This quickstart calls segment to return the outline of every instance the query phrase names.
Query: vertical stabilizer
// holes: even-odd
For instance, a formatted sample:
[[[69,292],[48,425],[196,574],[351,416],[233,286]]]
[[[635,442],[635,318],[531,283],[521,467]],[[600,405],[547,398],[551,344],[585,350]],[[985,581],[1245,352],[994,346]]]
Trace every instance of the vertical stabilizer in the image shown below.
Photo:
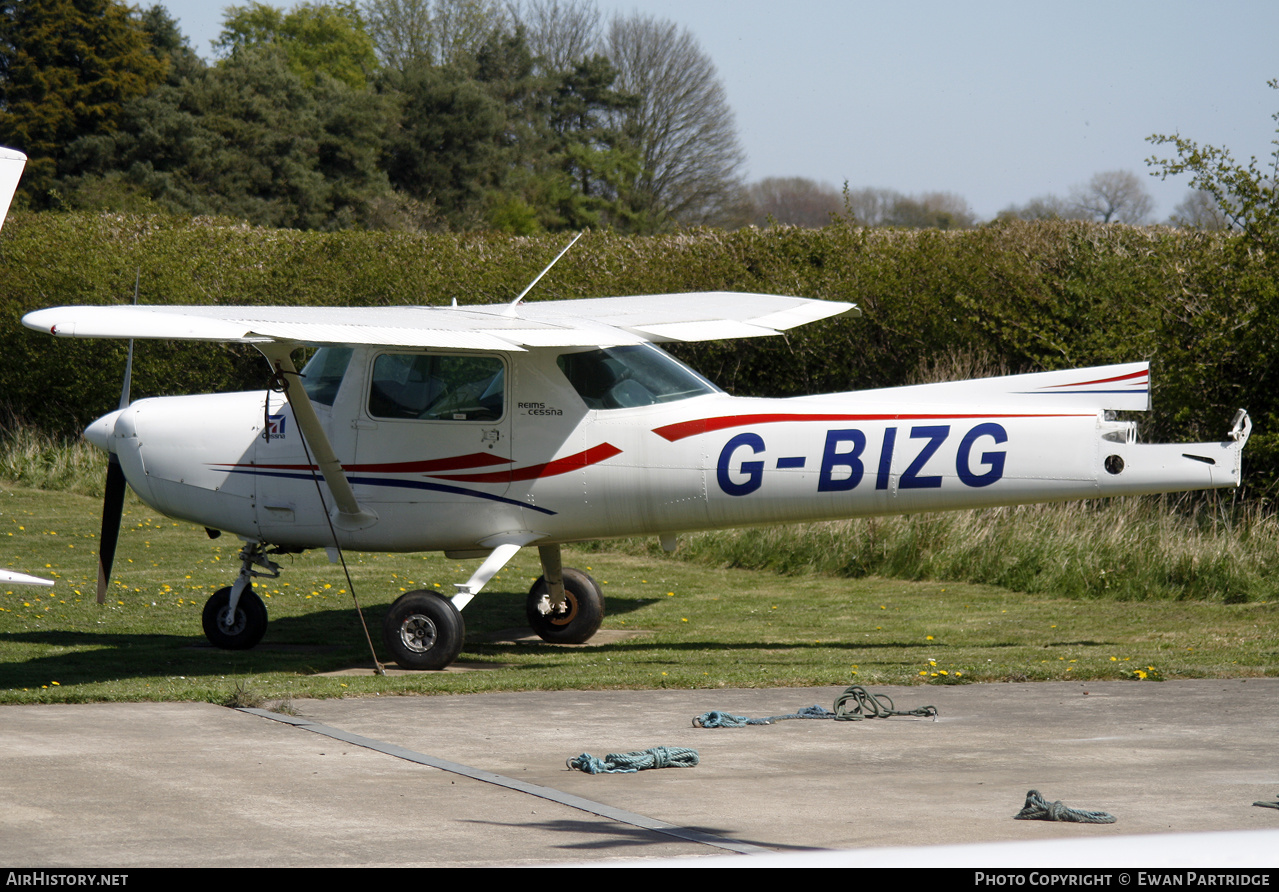
[[[0,147],[0,226],[2,226],[7,214],[27,158],[25,154],[10,148]]]

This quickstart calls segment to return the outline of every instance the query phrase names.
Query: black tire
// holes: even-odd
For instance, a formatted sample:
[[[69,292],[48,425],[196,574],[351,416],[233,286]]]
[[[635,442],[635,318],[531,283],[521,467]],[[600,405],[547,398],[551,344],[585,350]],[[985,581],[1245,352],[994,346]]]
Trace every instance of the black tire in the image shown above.
[[[383,640],[394,661],[403,668],[417,670],[441,670],[451,664],[461,652],[465,638],[465,625],[461,614],[451,601],[433,592],[420,590],[405,594],[395,601],[383,621]]]
[[[234,618],[228,623],[227,615],[232,587],[225,587],[216,591],[207,601],[202,612],[202,624],[207,639],[216,647],[229,650],[246,650],[255,647],[265,634],[268,620],[267,610],[262,600],[250,588],[243,592],[237,605]]]
[[[566,598],[565,609],[555,612],[550,609],[549,590],[544,577],[539,577],[530,590],[526,608],[527,619],[534,632],[545,641],[553,643],[585,643],[600,629],[605,613],[604,597],[596,581],[587,574],[573,568],[564,568],[562,572]]]

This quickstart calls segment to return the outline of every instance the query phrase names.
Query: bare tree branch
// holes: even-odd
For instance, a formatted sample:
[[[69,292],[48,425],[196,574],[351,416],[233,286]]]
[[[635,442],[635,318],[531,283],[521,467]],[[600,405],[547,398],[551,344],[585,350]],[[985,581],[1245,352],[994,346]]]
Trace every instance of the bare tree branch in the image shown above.
[[[600,23],[600,13],[591,0],[532,0],[514,7],[516,19],[524,28],[529,48],[544,72],[560,72],[572,70],[575,65],[598,52]]]
[[[1072,202],[1077,209],[1103,223],[1116,222],[1130,224],[1139,224],[1146,221],[1153,209],[1153,201],[1138,177],[1130,171],[1117,170],[1095,174],[1086,185],[1072,189]]]
[[[629,17],[617,16],[610,22],[606,43],[608,57],[620,74],[615,88],[640,98],[639,106],[620,115],[627,134],[640,149],[643,169],[637,191],[646,196],[650,211],[685,224],[722,224],[739,211],[742,189],[739,169],[745,158],[738,142],[734,118],[714,65],[687,30],[674,23],[635,13]]]

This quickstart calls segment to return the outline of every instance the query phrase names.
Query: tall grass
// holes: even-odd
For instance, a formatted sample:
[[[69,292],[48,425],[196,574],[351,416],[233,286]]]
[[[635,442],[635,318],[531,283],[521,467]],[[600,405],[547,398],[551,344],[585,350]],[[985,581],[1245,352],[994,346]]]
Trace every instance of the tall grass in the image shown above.
[[[69,492],[99,497],[103,494],[106,460],[104,454],[81,439],[64,439],[45,434],[20,423],[0,424],[0,481],[38,489]]]
[[[1172,599],[1217,600],[1229,603],[1279,600],[1279,521],[1254,506],[1241,508],[1222,501],[1134,497],[1121,499],[850,520],[791,526],[696,533],[685,537],[678,555],[681,559],[731,567],[762,569],[788,575],[813,573],[854,578],[873,575],[913,580],[950,580],[992,585],[1019,591],[1073,597],[1125,600]],[[624,548],[658,554],[653,544],[634,540]]]

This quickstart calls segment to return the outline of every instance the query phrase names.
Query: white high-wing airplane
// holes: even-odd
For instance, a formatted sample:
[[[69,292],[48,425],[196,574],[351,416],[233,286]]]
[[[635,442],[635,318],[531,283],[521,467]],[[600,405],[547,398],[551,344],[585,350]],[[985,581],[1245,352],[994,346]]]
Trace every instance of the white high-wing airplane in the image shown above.
[[[1149,365],[1141,363],[789,399],[732,398],[655,344],[772,335],[827,317],[860,314],[853,304],[773,295],[712,292],[459,307],[333,308],[134,306],[52,308],[27,314],[24,325],[59,337],[171,339],[253,344],[270,362],[280,390],[143,399],[96,420],[85,437],[111,455],[99,585],[109,576],[125,480],[146,504],[165,514],[245,539],[240,577],[211,597],[203,615],[206,635],[221,648],[252,648],[266,631],[266,609],[250,585],[252,576],[278,573],[270,554],[316,548],[412,552],[434,550],[483,563],[451,599],[423,590],[401,596],[384,619],[383,637],[396,662],[408,668],[442,669],[463,647],[462,609],[521,547],[537,546],[544,574],[531,589],[526,614],[535,631],[548,642],[583,642],[598,631],[605,600],[588,574],[561,566],[561,544],[608,537],[655,535],[671,550],[679,533],[715,528],[1236,486],[1251,422],[1241,409],[1223,442],[1176,445],[1137,444],[1135,423],[1111,420],[1110,411],[1149,409]],[[299,373],[291,356],[301,346],[320,348]]]

